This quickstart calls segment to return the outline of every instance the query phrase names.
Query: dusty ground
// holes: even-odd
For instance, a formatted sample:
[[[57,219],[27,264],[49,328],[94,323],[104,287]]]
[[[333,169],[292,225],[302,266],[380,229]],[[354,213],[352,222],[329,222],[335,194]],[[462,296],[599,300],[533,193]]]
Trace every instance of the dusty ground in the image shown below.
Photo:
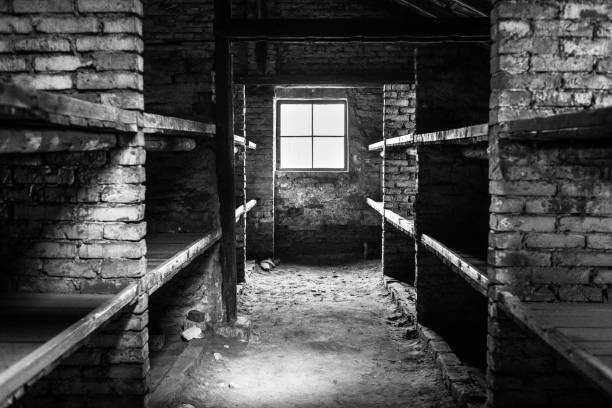
[[[455,407],[443,385],[440,374],[418,340],[405,339],[406,329],[393,303],[380,283],[379,260],[336,267],[309,267],[294,265],[283,265],[268,273],[254,273],[240,300],[240,314],[250,315],[253,325],[252,336],[249,344],[224,341],[212,346],[201,368],[191,378],[182,399],[198,408],[211,407],[408,407]],[[221,353],[223,359],[215,360],[213,352]]]

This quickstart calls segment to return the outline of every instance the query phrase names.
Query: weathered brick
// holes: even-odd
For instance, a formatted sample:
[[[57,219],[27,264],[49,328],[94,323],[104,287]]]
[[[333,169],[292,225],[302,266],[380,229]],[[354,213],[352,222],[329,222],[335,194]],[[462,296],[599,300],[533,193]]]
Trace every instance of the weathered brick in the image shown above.
[[[145,185],[129,184],[121,185],[117,184],[115,185],[109,185],[104,187],[101,192],[100,199],[104,202],[127,203],[135,203],[144,201],[145,195]]]
[[[77,89],[126,89],[143,90],[143,80],[141,74],[130,72],[79,72],[77,75]]]
[[[18,0],[13,2],[13,8],[15,13],[31,13],[35,11],[39,13],[50,12],[50,13],[73,12],[74,10],[74,0]]]
[[[77,17],[73,16],[65,17],[52,17],[44,16],[37,19],[36,26],[37,31],[45,33],[95,33],[99,31],[99,22],[97,18],[93,17]]]
[[[569,19],[595,19],[610,20],[610,16],[612,15],[612,7],[610,4],[590,2],[581,3],[579,2],[566,2],[562,8],[562,18]]]
[[[583,235],[569,234],[534,233],[533,233],[528,233],[525,239],[525,243],[527,247],[536,248],[580,248],[585,246],[585,238]]]
[[[105,33],[134,33],[142,36],[142,20],[137,17],[122,17],[120,18],[108,18],[103,20],[103,29]]]
[[[79,174],[79,180],[83,183],[114,184],[137,184],[145,182],[146,176],[144,168],[140,166],[113,166],[105,168],[100,171],[99,170],[84,172]]]
[[[13,72],[24,71],[28,70],[28,61],[26,58],[18,56],[6,56],[2,55],[0,58],[0,72]]]
[[[587,247],[594,249],[608,249],[612,248],[612,235],[608,234],[589,234],[587,237]]]
[[[101,260],[86,260],[64,259],[49,259],[44,261],[43,271],[50,276],[61,277],[84,278],[96,278],[100,272],[101,264]]]
[[[555,265],[574,266],[592,266],[609,267],[612,263],[612,253],[592,252],[573,252],[566,251],[562,252],[557,252],[553,254],[553,261]]]
[[[111,240],[121,240],[136,241],[140,240],[145,237],[146,231],[146,222],[140,223],[104,223],[104,238]]]
[[[12,80],[15,84],[26,87],[42,90],[67,90],[72,88],[73,84],[72,79],[70,75],[54,75],[40,74],[36,75],[24,74],[13,75]]]
[[[559,221],[559,231],[584,232],[612,232],[612,218],[588,217],[562,217]]]
[[[112,164],[133,166],[136,165],[144,165],[146,160],[146,150],[139,148],[124,148],[110,151],[110,159]]]
[[[143,70],[143,60],[140,55],[131,53],[107,52],[98,52],[93,55],[93,61],[94,65],[97,70],[126,70],[142,72]]]
[[[69,41],[65,39],[42,37],[36,38],[27,38],[16,40],[14,43],[15,50],[20,51],[52,52],[69,52],[71,49]]]
[[[34,60],[34,66],[35,70],[40,71],[74,71],[84,66],[88,66],[87,62],[82,62],[81,58],[76,56],[68,55],[63,55],[59,56],[37,57]]]
[[[119,222],[123,221],[128,222],[141,221],[144,217],[144,205],[116,205],[112,206],[104,205],[85,205],[78,208],[77,213],[77,217],[82,220],[89,221],[114,221]]]
[[[30,19],[24,17],[8,16],[0,16],[0,33],[13,34],[28,34],[32,32],[33,28]]]
[[[50,238],[71,239],[92,240],[101,239],[103,235],[103,224],[87,223],[54,223],[54,224],[46,226],[43,231],[43,236]]]
[[[96,0],[78,0],[78,10],[81,12],[96,12],[105,13],[120,12],[133,13],[142,16],[143,12],[143,7],[140,0],[109,0],[101,2]]]
[[[556,217],[532,216],[504,215],[491,215],[491,228],[501,231],[535,231],[550,232],[555,231]]]
[[[130,51],[140,53],[143,51],[143,43],[140,38],[132,36],[112,35],[106,36],[90,36],[77,38],[76,43],[77,51],[103,51],[114,50],[115,52],[120,51]]]
[[[492,251],[493,256],[492,261],[494,265],[499,266],[547,266],[551,265],[551,254],[542,252],[526,251]]]
[[[143,257],[142,259],[106,259],[102,260],[101,275],[104,278],[130,278],[143,276],[146,271],[146,261]]]
[[[37,242],[29,248],[27,252],[29,256],[44,258],[70,258],[76,256],[77,250],[75,243],[67,242],[57,242],[50,241],[46,242]]]
[[[144,240],[137,242],[107,242],[85,243],[78,247],[78,253],[80,258],[128,258],[135,259],[143,257],[146,253],[146,246]]]

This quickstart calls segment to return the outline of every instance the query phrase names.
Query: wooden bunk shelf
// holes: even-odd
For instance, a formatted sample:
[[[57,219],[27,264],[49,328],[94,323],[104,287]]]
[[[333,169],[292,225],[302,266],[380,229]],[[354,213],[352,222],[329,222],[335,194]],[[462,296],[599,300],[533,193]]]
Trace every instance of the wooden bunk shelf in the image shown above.
[[[498,293],[498,300],[501,307],[515,320],[524,325],[573,364],[576,368],[602,388],[606,392],[612,396],[612,303],[557,303],[523,302],[511,293],[502,291]]]
[[[197,145],[196,139],[190,138],[160,135],[146,134],[145,137],[145,149],[148,151],[191,151],[195,149]]]
[[[250,200],[250,201],[245,204],[247,205],[242,205],[238,207],[235,211],[235,213],[236,223],[240,218],[241,216],[246,214],[249,211],[257,204],[257,200]]]
[[[422,144],[440,144],[444,143],[461,144],[469,144],[482,143],[488,141],[488,124],[479,124],[466,127],[442,131],[418,134],[409,134],[387,139],[386,140],[386,147],[389,148],[407,146],[412,146]],[[368,146],[369,151],[383,151],[383,140]]]
[[[403,232],[411,236],[415,235],[414,225],[414,221],[404,218],[390,210],[386,209],[385,210],[382,202],[377,202],[369,198],[367,198],[368,205],[384,217],[387,221],[393,225],[398,229]]]
[[[582,140],[605,139],[611,140],[612,136],[612,107],[582,111],[545,117],[539,117],[528,119],[511,121],[501,125],[498,135],[502,139],[524,141],[546,141],[565,140],[578,141]]]
[[[487,295],[489,281],[486,275],[486,271],[487,265],[486,261],[480,259],[458,251],[452,250],[428,235],[422,233],[420,241],[423,246],[442,259],[443,262],[451,267],[451,269],[468,281],[475,289],[485,296]]]
[[[244,146],[245,147],[252,150],[255,150],[257,146],[256,145],[255,143],[249,141],[247,142],[246,138],[241,136],[235,135],[234,136],[234,145]]]
[[[84,339],[135,299],[138,293],[138,287],[135,282],[115,295],[69,294],[41,294],[37,293],[1,294],[0,302],[0,406],[7,406],[23,394],[24,388],[50,372],[63,358],[74,352]]]
[[[0,118],[4,124],[11,124],[22,126],[42,125],[59,127],[82,128],[107,132],[126,132],[130,133],[138,131],[138,113],[105,105],[89,102],[68,96],[39,91],[7,83],[0,83]]]
[[[221,237],[221,229],[216,230],[205,234],[187,233],[173,233],[151,234],[147,236],[147,273],[143,278],[142,283],[144,290],[150,294],[156,291],[173,277],[187,266],[198,256],[202,254],[212,247]]]
[[[180,135],[201,135],[214,136],[216,132],[216,128],[215,124],[200,122],[178,118],[148,113],[143,113],[143,132],[146,134],[157,134]]]

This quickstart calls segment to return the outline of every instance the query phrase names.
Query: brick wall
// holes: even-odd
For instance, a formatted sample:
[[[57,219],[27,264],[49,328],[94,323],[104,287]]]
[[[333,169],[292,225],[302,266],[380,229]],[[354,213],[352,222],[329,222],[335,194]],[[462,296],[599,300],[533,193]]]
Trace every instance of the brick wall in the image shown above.
[[[248,147],[235,147],[235,159],[234,174],[236,197],[236,206],[246,205],[246,156],[248,152]],[[236,258],[237,278],[238,282],[243,282],[245,278],[246,248],[246,221],[247,215],[243,215],[236,224]],[[233,92],[234,120],[234,134],[244,137],[246,133],[245,124],[245,89],[244,85],[235,85]]]
[[[212,121],[214,117],[213,90],[213,75],[214,39],[212,30],[213,18],[213,0],[200,1],[194,0],[177,2],[173,0],[148,0],[145,5],[144,34],[145,49],[144,53],[145,65],[145,75],[144,82],[146,110],[152,112],[158,112],[173,116],[204,121]]]
[[[257,199],[258,205],[252,209],[247,218],[247,255],[249,259],[269,257],[273,255],[274,236],[274,198],[273,139],[274,91],[273,87],[266,87],[246,86],[246,130],[248,139],[257,144],[257,149],[248,153],[246,161],[247,183],[247,200]]]
[[[5,266],[2,271],[2,288],[14,291],[43,292],[114,293],[145,274],[144,169],[145,158],[142,134],[118,136],[118,147],[108,151],[85,153],[62,153],[27,155],[8,155],[0,157],[3,177],[1,181],[2,223],[0,238]],[[141,2],[136,0],[101,2],[82,0],[20,0],[0,2],[0,79],[43,90],[65,93],[92,101],[130,109],[143,109]],[[22,400],[23,404],[96,406],[103,397],[105,404],[142,406],[148,386],[148,329],[147,295],[143,295],[137,305],[126,308],[122,314],[86,341],[82,347],[40,382]]]
[[[417,49],[416,67],[417,86],[416,129],[418,133],[423,133],[456,128],[481,123],[486,123],[488,119],[488,105],[490,92],[489,77],[489,48],[484,45],[467,45],[451,44],[449,45],[440,45],[422,46]]]
[[[140,0],[122,0],[111,2],[100,2],[88,0],[7,0],[0,3],[0,80],[13,82],[38,89],[72,94],[77,97],[96,102],[132,109],[143,109],[142,91],[143,87],[142,71],[143,65],[141,54],[143,49],[141,16],[143,11]]]
[[[385,208],[390,210],[409,220],[414,218],[414,202],[416,194],[416,149],[387,148],[385,153],[384,192]],[[384,96],[385,121],[384,126],[386,139],[411,133],[415,128],[415,108],[416,104],[415,85],[396,85],[385,85]],[[415,270],[415,255],[414,240],[398,230],[392,225],[386,224],[384,234],[384,244],[383,273],[410,284],[414,284]]]
[[[604,230],[609,222],[609,178],[605,175],[611,164],[607,155],[609,144],[576,144],[562,143],[525,145],[500,141],[499,125],[512,119],[545,116],[561,112],[610,105],[610,51],[612,43],[609,32],[612,10],[608,1],[571,2],[504,1],[496,1],[492,15],[493,39],[490,120],[491,182],[490,263],[493,267],[489,274],[500,283],[500,289],[509,290],[525,301],[596,302],[607,301],[607,268],[610,263]],[[495,303],[495,291],[491,291],[491,306],[489,310],[489,361],[493,362],[488,369],[489,405],[499,407],[527,404],[540,407],[605,406],[600,394],[551,349],[508,319]],[[521,351],[522,359],[516,359],[517,348]]]
[[[367,151],[369,144],[380,140],[382,129],[382,93],[380,88],[334,89],[278,88],[276,92],[277,98],[347,98],[348,120],[349,172],[275,172],[275,244],[276,254],[283,259],[315,260],[320,261],[333,259],[363,257],[365,243],[370,254],[377,254],[380,220],[367,205],[366,198],[378,195],[380,187],[379,180],[380,157]]]

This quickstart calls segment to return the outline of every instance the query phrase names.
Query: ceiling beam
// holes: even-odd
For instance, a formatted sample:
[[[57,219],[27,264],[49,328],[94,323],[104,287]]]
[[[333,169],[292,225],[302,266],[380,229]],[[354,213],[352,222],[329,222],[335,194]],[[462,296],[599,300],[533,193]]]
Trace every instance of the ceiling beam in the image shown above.
[[[490,38],[490,23],[488,18],[453,18],[445,19],[415,18],[408,21],[401,21],[390,19],[304,19],[231,20],[217,29],[218,35],[234,41],[267,40],[276,41],[400,41],[418,44],[448,42],[488,42]]]
[[[411,9],[415,11],[421,15],[425,17],[431,18],[450,17],[456,16],[450,11],[433,3],[428,0],[390,0],[395,3]]]
[[[289,74],[267,75],[262,76],[256,75],[237,75],[235,79],[235,83],[250,85],[302,85],[325,86],[338,86],[357,87],[380,86],[387,84],[410,84],[415,82],[413,70],[408,70],[404,73],[400,74],[388,73],[374,73],[352,74],[327,74],[323,75],[317,74]]]

